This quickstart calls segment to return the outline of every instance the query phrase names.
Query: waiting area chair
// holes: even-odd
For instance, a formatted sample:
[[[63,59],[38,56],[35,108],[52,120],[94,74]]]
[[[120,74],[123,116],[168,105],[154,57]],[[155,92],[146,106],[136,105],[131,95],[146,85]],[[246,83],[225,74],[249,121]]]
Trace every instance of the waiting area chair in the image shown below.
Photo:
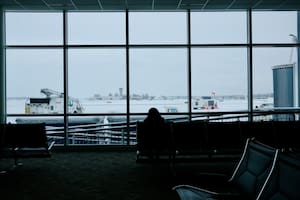
[[[173,138],[171,130],[171,122],[166,122],[154,130],[149,130],[149,127],[145,126],[145,122],[140,122],[138,121],[136,125],[137,143],[136,161],[140,161],[144,158],[149,159],[166,157],[169,161],[173,158],[175,154],[175,150],[173,144]]]
[[[299,154],[297,158],[293,153],[279,153],[277,161],[275,164],[274,168],[271,172],[262,189],[257,199],[258,200],[300,200],[300,192],[299,188],[300,184],[300,161]]]
[[[253,138],[248,138],[246,142],[243,153],[239,162],[230,179],[224,183],[216,182],[216,188],[225,188],[228,190],[226,192],[222,191],[214,191],[189,185],[178,185],[173,188],[178,194],[181,200],[189,200],[212,199],[254,199],[258,196],[260,191],[269,175],[273,166],[274,166],[279,150],[269,146],[263,144],[259,142]]]

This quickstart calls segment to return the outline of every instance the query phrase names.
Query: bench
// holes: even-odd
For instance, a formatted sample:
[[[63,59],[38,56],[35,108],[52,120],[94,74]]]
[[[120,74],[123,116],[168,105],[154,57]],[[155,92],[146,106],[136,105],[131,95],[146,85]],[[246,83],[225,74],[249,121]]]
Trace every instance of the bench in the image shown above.
[[[243,149],[243,145],[245,142],[246,138],[243,138],[240,131],[239,123],[231,122],[221,122],[223,123],[215,122],[196,121],[187,122],[173,123],[173,129],[174,145],[177,153],[176,156],[177,158],[184,157],[191,155],[206,155],[210,157],[218,155],[227,155],[232,154],[240,155]]]
[[[297,138],[300,131],[300,121],[257,121],[253,122],[247,121],[217,122],[197,121],[183,121],[179,122],[168,122],[170,125],[168,132],[170,132],[169,136],[172,143],[170,153],[176,152],[173,157],[176,161],[184,159],[185,160],[191,160],[201,158],[237,158],[242,154],[243,146],[247,138],[255,138],[259,141],[279,149],[283,148],[300,149],[300,144]],[[143,137],[143,122],[137,122],[137,143],[138,151],[142,152],[146,138]],[[157,137],[156,141],[161,142],[162,138]],[[166,144],[164,141],[162,144]]]
[[[50,151],[54,144],[54,142],[49,143],[46,134],[45,123],[39,123],[37,124],[0,124],[0,158],[14,158],[15,162],[15,165],[18,165],[17,159],[22,158],[46,158],[51,156]]]

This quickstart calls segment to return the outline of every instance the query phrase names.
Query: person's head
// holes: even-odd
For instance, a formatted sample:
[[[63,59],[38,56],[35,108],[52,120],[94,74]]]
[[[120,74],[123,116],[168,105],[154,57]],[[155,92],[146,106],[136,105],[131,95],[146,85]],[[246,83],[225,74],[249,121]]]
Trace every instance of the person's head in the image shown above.
[[[155,118],[156,118],[160,117],[160,113],[159,113],[158,109],[157,109],[153,107],[149,109],[148,113],[148,117]]]

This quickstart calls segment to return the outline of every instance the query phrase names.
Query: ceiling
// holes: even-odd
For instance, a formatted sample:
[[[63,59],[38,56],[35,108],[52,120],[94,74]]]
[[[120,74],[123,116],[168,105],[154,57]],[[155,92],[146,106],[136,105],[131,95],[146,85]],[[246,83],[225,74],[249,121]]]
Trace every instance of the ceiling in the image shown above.
[[[134,10],[182,10],[186,9],[197,10],[238,10],[242,9],[265,10],[300,10],[300,0],[0,0],[0,4],[4,9],[13,10],[105,10],[109,11],[114,10],[127,10],[125,9]]]

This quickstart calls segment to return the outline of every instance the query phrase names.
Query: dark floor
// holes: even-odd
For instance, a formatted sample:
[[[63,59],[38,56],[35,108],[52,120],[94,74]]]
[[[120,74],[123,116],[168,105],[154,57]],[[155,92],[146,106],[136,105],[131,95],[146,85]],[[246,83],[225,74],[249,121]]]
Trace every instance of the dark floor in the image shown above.
[[[124,152],[53,152],[51,158],[28,158],[19,160],[24,164],[5,174],[0,175],[0,200],[69,200],[99,200],[105,199],[112,200],[146,200],[150,199],[177,200],[178,198],[176,192],[172,190],[172,187],[178,184],[187,184],[194,183],[193,176],[193,172],[206,171],[230,172],[236,162],[222,164],[214,161],[210,163],[200,161],[195,163],[184,164],[184,163],[176,164],[172,169],[166,162],[154,163],[136,163],[135,156],[135,152],[129,151]],[[2,159],[0,162],[0,170],[7,169],[14,164],[12,159]]]

